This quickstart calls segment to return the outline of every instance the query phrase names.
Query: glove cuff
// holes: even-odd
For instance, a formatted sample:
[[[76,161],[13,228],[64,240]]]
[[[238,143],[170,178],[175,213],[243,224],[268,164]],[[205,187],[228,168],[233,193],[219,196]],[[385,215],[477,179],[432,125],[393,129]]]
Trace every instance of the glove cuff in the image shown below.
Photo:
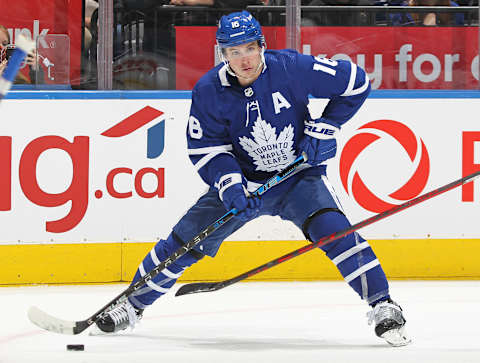
[[[220,200],[223,202],[223,195],[226,190],[230,187],[236,184],[242,184],[242,175],[239,173],[230,173],[224,175],[219,178],[218,182],[215,183],[215,186],[218,190]]]

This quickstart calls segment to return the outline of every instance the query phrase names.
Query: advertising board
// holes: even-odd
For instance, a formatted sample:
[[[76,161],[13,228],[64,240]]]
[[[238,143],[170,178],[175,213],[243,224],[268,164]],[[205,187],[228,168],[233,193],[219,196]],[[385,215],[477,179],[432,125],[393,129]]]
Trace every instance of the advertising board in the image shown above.
[[[372,82],[372,89],[478,89],[479,81],[478,36],[478,27],[330,27],[301,27],[301,53],[336,59],[345,59],[352,60],[367,71]],[[215,27],[176,27],[176,89],[191,89],[201,76],[219,61],[215,49]],[[285,47],[285,27],[263,27],[268,49],[281,49]],[[191,66],[194,59],[195,65]]]
[[[167,236],[174,224],[207,188],[187,158],[185,133],[190,99],[125,100],[6,100],[2,105],[2,130],[0,134],[0,222],[2,226],[1,243],[36,242],[93,242],[154,241]],[[480,101],[476,99],[369,99],[358,114],[341,129],[337,157],[330,162],[328,175],[351,222],[356,222],[480,169],[480,130],[476,115]],[[365,237],[376,239],[403,238],[476,238],[479,234],[476,224],[480,186],[471,183],[374,224],[362,231]],[[248,224],[229,239],[238,241],[273,240],[303,240],[303,235],[294,226],[275,217],[263,217]],[[311,100],[312,116],[320,113],[325,103],[321,100]]]

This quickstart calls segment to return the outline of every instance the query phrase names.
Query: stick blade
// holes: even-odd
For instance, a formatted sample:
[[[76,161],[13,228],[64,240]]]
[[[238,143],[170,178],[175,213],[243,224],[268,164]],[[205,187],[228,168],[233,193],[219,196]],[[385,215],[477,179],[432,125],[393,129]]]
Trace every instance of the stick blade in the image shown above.
[[[68,321],[57,318],[33,306],[28,309],[28,317],[31,322],[37,326],[45,330],[61,334],[72,335],[77,334],[84,330],[78,331],[77,326],[77,322]]]
[[[209,292],[218,290],[220,288],[218,283],[192,283],[184,285],[178,289],[175,295],[175,296],[179,296],[196,293],[205,292]]]

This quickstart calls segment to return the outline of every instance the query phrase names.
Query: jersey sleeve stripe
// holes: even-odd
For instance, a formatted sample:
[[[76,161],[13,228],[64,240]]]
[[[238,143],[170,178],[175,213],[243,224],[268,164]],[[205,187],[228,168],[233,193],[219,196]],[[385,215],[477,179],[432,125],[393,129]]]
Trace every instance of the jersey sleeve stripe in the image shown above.
[[[341,96],[349,96],[352,91],[354,87],[357,74],[357,67],[355,63],[350,62],[351,67],[350,76],[349,82],[347,87],[345,91]]]
[[[208,162],[218,155],[223,153],[230,154],[233,158],[233,154],[227,151],[218,151],[216,152],[212,152],[206,155],[202,158],[195,164],[194,164],[197,171],[207,164]]]
[[[233,148],[232,144],[228,144],[226,145],[214,146],[201,148],[189,149],[187,150],[189,155],[197,155],[208,154],[214,152],[231,151]]]
[[[345,97],[350,96],[354,96],[362,93],[366,91],[369,85],[369,78],[367,74],[365,72],[365,80],[364,84],[360,87],[356,89],[354,89],[357,73],[357,66],[355,63],[351,63],[351,72],[348,86],[344,93],[340,95]]]
[[[350,96],[352,96],[360,94],[366,91],[368,88],[370,81],[368,75],[365,74],[365,83],[360,87],[351,91],[349,95]]]

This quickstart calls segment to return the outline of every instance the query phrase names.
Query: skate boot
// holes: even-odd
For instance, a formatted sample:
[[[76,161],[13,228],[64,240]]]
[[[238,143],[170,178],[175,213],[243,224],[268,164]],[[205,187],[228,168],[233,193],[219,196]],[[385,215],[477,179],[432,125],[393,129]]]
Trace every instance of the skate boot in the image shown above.
[[[104,333],[115,333],[122,330],[126,329],[129,325],[132,330],[135,325],[142,317],[143,309],[138,309],[133,306],[127,299],[126,301],[122,303],[105,313],[103,317],[96,322],[96,324],[99,330]]]
[[[391,345],[396,347],[400,346],[404,346],[410,343],[412,341],[404,334],[404,330],[406,321],[403,316],[401,307],[396,303],[390,299],[377,303],[373,308],[373,310],[367,313],[368,321],[369,326],[373,322],[375,322],[375,332],[377,336],[382,338]]]

